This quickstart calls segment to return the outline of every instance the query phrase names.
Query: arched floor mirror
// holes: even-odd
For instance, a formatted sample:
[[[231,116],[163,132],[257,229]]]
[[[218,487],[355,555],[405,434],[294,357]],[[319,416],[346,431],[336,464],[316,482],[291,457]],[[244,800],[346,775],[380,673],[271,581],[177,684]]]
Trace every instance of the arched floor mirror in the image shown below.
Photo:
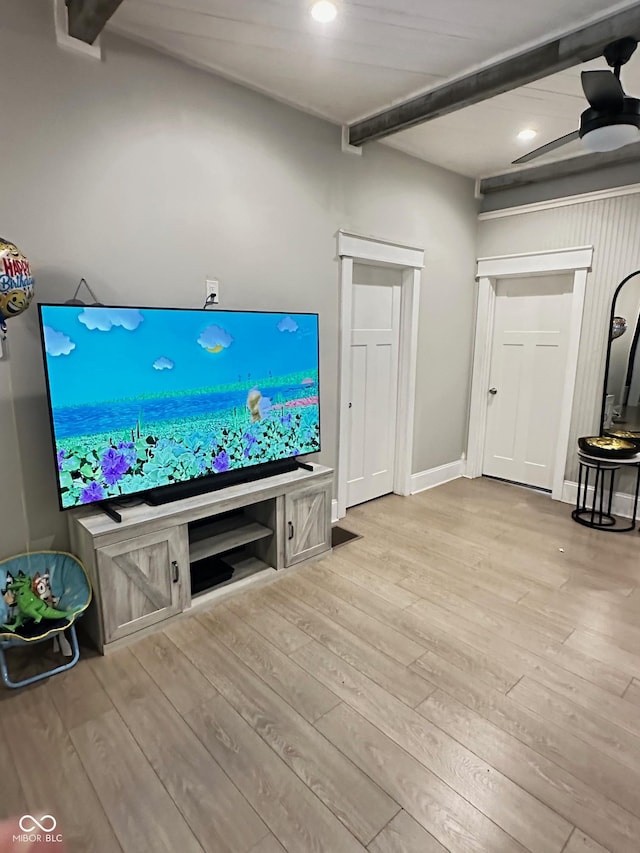
[[[616,290],[613,299],[610,317],[609,336],[603,390],[603,399],[600,426],[601,435],[613,430],[623,432],[640,432],[640,269],[625,277]]]

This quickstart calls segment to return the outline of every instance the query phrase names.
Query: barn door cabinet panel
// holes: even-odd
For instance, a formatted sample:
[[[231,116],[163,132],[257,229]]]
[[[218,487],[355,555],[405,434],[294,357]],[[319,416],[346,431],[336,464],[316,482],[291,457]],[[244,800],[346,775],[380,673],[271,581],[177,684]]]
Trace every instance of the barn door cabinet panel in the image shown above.
[[[182,526],[170,530],[142,536],[113,545],[97,549],[96,554],[105,644],[114,641],[178,614],[183,608],[182,590],[189,571],[188,551],[184,547],[186,532]]]
[[[285,496],[285,566],[291,566],[324,552],[330,548],[331,536],[331,502],[332,492],[331,487],[308,486],[306,488],[294,491]]]

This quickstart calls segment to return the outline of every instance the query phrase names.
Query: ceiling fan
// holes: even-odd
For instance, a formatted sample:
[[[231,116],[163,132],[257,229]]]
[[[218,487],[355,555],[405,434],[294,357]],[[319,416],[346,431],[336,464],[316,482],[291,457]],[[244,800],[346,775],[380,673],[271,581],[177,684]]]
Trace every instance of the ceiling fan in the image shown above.
[[[525,163],[557,149],[579,138],[588,150],[594,152],[611,151],[640,140],[640,99],[628,96],[624,92],[620,79],[620,69],[630,60],[638,45],[636,38],[628,37],[615,41],[606,47],[603,54],[608,64],[613,70],[583,71],[581,75],[582,86],[589,106],[581,115],[579,129],[540,147],[515,160],[512,165]]]

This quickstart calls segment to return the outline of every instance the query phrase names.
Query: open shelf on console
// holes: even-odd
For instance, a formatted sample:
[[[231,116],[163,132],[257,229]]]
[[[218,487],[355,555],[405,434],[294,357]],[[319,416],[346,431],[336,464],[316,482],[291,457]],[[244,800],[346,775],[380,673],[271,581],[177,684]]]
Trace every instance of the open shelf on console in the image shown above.
[[[200,566],[192,563],[191,570],[192,600],[200,599],[230,584],[235,584],[263,571],[273,571],[272,567],[265,561],[243,548],[219,558],[213,558],[214,564],[211,568],[210,573],[206,573],[208,560],[201,561]]]
[[[274,533],[270,528],[258,522],[243,512],[239,512],[216,520],[206,520],[206,523],[190,526],[189,531],[189,558],[191,563],[207,558],[262,539],[270,536]]]
[[[199,601],[229,584],[244,580],[259,572],[275,567],[277,558],[274,546],[275,512],[275,501],[271,500],[257,503],[213,517],[206,517],[188,524],[190,574],[192,598],[198,597]]]

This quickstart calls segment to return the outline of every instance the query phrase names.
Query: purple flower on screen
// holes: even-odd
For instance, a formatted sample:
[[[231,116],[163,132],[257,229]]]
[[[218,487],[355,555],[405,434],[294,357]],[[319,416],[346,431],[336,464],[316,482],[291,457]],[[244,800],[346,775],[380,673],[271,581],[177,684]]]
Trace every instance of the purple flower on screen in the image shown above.
[[[257,443],[256,437],[250,433],[246,433],[242,436],[246,442],[246,445],[243,451],[243,455],[246,460],[250,455],[253,448]]]
[[[213,469],[218,473],[220,473],[228,470],[230,466],[230,459],[226,451],[223,450],[214,457],[213,464]]]
[[[103,500],[105,496],[102,486],[99,483],[93,482],[81,491],[81,503],[91,503],[99,500]]]
[[[65,450],[61,450],[57,452],[57,458],[58,470],[62,472],[62,468],[63,462],[65,458]]]
[[[137,452],[135,446],[133,442],[119,442],[117,447],[123,454],[126,458],[128,462],[130,467],[134,465],[137,459]]]
[[[108,485],[113,485],[130,469],[130,463],[126,455],[122,452],[117,451],[113,448],[110,448],[102,455],[101,466],[104,478]]]

